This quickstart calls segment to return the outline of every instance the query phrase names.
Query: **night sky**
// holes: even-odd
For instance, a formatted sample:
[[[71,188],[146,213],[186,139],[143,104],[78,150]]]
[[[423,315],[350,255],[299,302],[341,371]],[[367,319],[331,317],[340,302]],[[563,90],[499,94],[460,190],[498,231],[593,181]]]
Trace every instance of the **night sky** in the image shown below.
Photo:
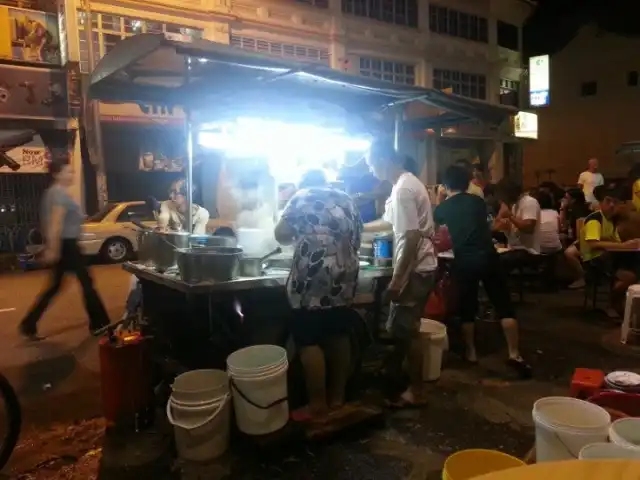
[[[538,0],[539,6],[529,19],[524,30],[524,46],[526,55],[552,54],[560,50],[570,41],[581,26],[591,23],[595,23],[604,31],[627,35],[635,35],[640,36],[640,0]]]

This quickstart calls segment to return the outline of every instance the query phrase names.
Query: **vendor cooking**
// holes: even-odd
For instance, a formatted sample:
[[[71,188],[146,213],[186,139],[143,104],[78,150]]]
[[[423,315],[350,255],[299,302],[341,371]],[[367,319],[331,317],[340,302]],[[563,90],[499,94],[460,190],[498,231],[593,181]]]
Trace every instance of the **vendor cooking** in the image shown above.
[[[158,228],[162,230],[171,231],[189,231],[186,225],[187,221],[187,210],[188,206],[187,191],[187,183],[185,179],[180,179],[173,182],[169,191],[169,200],[162,202],[158,219]],[[192,233],[198,235],[202,235],[206,234],[206,227],[209,220],[209,212],[204,208],[196,204],[192,204],[192,222],[193,228]],[[196,189],[192,189],[193,194]]]
[[[358,250],[360,246],[362,226],[359,212],[353,200],[345,193],[329,186],[323,171],[311,170],[304,175],[298,191],[288,202],[275,229],[275,238],[282,244],[294,244],[293,264],[287,284],[287,293],[293,312],[291,329],[294,341],[300,350],[300,356],[304,371],[309,399],[309,409],[295,412],[293,417],[299,420],[327,421],[330,410],[338,409],[344,403],[346,385],[351,365],[349,331],[351,325],[350,316],[357,315],[350,307],[354,299],[359,268]]]
[[[160,204],[159,213],[156,212],[156,202],[152,199],[147,199],[147,205],[153,212],[154,216],[157,220],[157,230],[162,231],[188,231],[187,224],[187,209],[188,205],[187,194],[187,183],[185,179],[178,179],[171,184],[169,191],[169,195],[170,199],[165,201]],[[128,318],[135,314],[139,308],[141,303],[141,292],[137,277],[132,276],[130,291],[126,303],[126,309],[122,318]],[[192,216],[193,234],[200,235],[206,234],[206,228],[209,218],[209,212],[204,208],[193,203],[192,208]]]

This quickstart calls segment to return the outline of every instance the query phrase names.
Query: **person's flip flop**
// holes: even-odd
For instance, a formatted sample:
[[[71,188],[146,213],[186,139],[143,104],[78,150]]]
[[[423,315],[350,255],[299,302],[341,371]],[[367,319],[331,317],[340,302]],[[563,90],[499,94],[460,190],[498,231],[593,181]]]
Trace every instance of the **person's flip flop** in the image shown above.
[[[414,402],[410,402],[401,397],[396,400],[392,401],[388,400],[385,403],[386,408],[393,410],[404,410],[421,409],[427,406],[427,402],[420,402],[416,403]]]

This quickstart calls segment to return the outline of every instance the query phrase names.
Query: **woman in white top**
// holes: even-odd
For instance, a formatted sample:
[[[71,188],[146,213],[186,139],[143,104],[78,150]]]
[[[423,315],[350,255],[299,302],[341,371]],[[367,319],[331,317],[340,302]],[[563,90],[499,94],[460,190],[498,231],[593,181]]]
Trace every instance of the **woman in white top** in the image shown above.
[[[535,194],[541,209],[540,216],[540,251],[544,254],[549,254],[558,252],[563,249],[559,234],[560,224],[560,217],[558,212],[553,208],[554,204],[552,196],[548,193],[542,190]]]

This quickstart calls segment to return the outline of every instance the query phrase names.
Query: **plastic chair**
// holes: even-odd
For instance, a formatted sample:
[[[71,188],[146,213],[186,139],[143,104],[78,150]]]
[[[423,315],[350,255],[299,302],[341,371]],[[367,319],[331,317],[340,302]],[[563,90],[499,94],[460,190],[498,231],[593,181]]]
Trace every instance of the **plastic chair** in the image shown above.
[[[621,343],[626,344],[629,338],[629,335],[635,336],[640,335],[640,322],[636,313],[633,308],[635,299],[640,300],[640,284],[636,284],[628,287],[626,294],[626,298],[623,322],[621,328]]]

